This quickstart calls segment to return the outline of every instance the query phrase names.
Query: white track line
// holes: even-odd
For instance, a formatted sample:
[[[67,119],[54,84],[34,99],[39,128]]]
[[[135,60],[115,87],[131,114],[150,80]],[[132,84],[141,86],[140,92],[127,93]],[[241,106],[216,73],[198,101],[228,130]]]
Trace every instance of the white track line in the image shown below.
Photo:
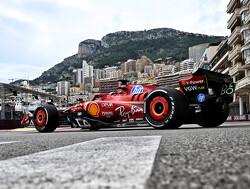
[[[0,161],[0,168],[1,172],[0,177],[0,188],[16,188],[20,189],[25,188],[110,188],[125,189],[129,188],[140,189],[144,187],[146,180],[150,175],[155,156],[161,140],[161,136],[146,136],[142,137],[117,137],[103,138],[76,144],[56,149],[2,161]]]
[[[8,141],[6,142],[0,142],[0,146],[2,144],[8,144],[22,142],[20,141]]]

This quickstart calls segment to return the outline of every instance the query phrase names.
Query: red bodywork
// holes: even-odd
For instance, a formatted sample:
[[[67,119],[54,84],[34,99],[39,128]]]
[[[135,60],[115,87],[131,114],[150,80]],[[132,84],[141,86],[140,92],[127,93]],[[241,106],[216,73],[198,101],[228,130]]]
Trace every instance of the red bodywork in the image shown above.
[[[73,128],[79,127],[92,130],[107,127],[128,124],[133,123],[133,124],[145,122],[154,128],[169,129],[175,129],[179,127],[183,124],[198,124],[205,127],[214,127],[223,123],[226,119],[229,113],[229,105],[233,100],[235,85],[229,76],[199,68],[195,70],[190,78],[179,80],[180,92],[168,87],[150,86],[145,85],[127,84],[128,80],[120,80],[121,84],[116,92],[105,94],[96,94],[92,100],[88,102],[82,102],[65,110],[58,110],[52,103],[42,104],[35,110],[33,116],[29,117],[24,117],[22,124],[27,124],[29,119],[33,119],[35,127],[40,132],[52,132],[60,125],[64,123],[68,124]]]
[[[64,111],[59,111],[59,116],[63,117],[71,115],[71,117],[75,117],[78,112],[86,112],[89,116],[87,117],[94,119],[105,122],[112,122],[118,120],[122,120],[139,118],[143,118],[145,117],[143,109],[144,102],[148,94],[153,90],[160,86],[154,86],[131,84],[125,84],[128,82],[124,80],[120,86],[117,93],[114,92],[106,94],[96,94],[91,101],[87,102],[81,101],[81,103],[77,105],[70,107]],[[196,91],[207,93],[207,79],[206,75],[201,75],[199,76],[193,76],[189,78],[180,80],[179,82],[180,86],[179,90],[183,93],[189,98],[193,97]],[[165,116],[165,114],[157,113],[154,108],[160,101],[164,106],[164,112],[168,112],[168,102],[160,97],[157,97],[151,102],[150,107],[150,113],[155,120],[162,120]],[[23,118],[22,123],[23,125],[27,125],[31,118],[27,115]],[[40,113],[40,118],[44,114]],[[41,125],[43,124],[41,121]]]
[[[139,118],[144,118],[143,108],[143,104],[145,99],[149,92],[158,87],[159,86],[134,85],[136,84],[124,84],[119,87],[117,94],[113,92],[106,94],[96,94],[92,100],[88,102],[84,102],[78,105],[71,107],[65,111],[71,113],[84,110],[92,116],[101,120],[110,121],[130,119]]]

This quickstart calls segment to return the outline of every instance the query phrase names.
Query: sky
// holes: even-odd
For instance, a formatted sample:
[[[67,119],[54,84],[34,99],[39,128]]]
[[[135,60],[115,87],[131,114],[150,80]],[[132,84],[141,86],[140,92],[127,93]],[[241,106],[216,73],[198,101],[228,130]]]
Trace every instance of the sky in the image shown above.
[[[79,43],[87,39],[95,39],[99,40],[108,33],[112,33],[118,31],[130,31],[147,30],[157,28],[171,28],[187,32],[198,33],[212,35],[229,36],[230,32],[227,28],[227,22],[230,17],[226,12],[226,7],[230,0],[125,0],[29,0],[0,0],[0,82],[8,83],[17,79],[34,79],[56,64],[61,62],[65,58],[77,53]]]

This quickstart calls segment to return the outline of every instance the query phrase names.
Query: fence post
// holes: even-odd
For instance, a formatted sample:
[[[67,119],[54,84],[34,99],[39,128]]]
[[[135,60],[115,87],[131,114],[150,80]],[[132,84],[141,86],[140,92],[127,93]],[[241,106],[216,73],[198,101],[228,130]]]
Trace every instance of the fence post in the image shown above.
[[[1,105],[1,119],[5,119],[5,89],[2,82],[1,84],[0,82],[0,91]]]

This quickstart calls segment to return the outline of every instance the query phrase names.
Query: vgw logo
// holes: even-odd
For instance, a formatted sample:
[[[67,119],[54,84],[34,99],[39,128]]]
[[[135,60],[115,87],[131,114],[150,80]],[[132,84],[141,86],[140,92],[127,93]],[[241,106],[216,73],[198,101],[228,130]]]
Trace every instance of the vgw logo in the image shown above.
[[[187,86],[189,87],[184,87],[184,90],[187,91],[193,91],[197,90],[197,86]]]
[[[133,87],[131,91],[131,94],[138,94],[143,92],[143,86],[139,85],[137,85]]]

